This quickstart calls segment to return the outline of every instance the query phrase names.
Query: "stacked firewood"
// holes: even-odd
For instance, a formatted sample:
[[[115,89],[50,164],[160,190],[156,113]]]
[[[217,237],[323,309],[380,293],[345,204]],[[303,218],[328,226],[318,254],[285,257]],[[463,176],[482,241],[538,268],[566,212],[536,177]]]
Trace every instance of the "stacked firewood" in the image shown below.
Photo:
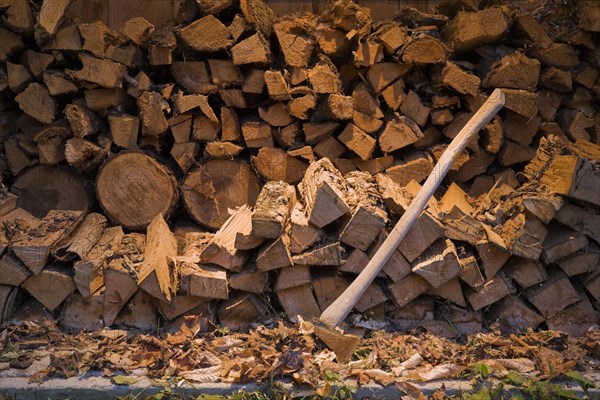
[[[551,5],[539,7],[535,16],[506,7],[477,8],[468,1],[447,1],[436,15],[406,8],[394,21],[372,23],[369,10],[346,0],[331,2],[321,16],[309,14],[279,19],[261,0],[198,0],[185,2],[176,21],[157,28],[142,18],[131,19],[117,32],[101,22],[80,23],[63,19],[69,0],[0,0],[0,124],[2,185],[0,191],[0,316],[19,318],[19,304],[35,299],[71,329],[99,329],[105,326],[126,326],[149,330],[192,313],[236,330],[282,311],[291,319],[317,317],[363,269],[412,200],[444,150],[495,87],[504,89],[506,108],[485,127],[454,164],[442,187],[347,320],[359,327],[382,328],[385,321],[402,330],[420,327],[448,336],[479,331],[496,320],[508,332],[541,326],[580,334],[598,322],[600,295],[600,122],[597,99],[600,94],[599,4],[582,0],[540,23],[537,18]]]

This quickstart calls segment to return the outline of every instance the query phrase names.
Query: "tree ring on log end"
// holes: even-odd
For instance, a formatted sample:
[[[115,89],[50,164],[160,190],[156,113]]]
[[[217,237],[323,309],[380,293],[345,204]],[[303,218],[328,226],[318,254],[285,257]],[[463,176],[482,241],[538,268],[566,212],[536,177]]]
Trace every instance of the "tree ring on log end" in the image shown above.
[[[108,160],[101,168],[96,181],[96,190],[99,201],[107,216],[115,223],[132,230],[143,230],[159,212],[167,219],[177,203],[178,197],[177,182],[169,169],[150,156],[141,152],[124,152]]]
[[[214,159],[201,164],[191,170],[184,179],[182,189],[184,203],[189,215],[197,222],[205,226],[216,229],[220,228],[229,216],[228,209],[234,209],[245,204],[253,207],[260,191],[260,186],[257,178],[250,166],[243,162],[232,160],[222,160]]]
[[[93,189],[89,183],[79,176],[65,169],[46,165],[37,165],[27,169],[17,176],[10,190],[14,194],[18,196],[17,206],[39,218],[45,217],[48,212],[54,210],[83,211],[86,215],[90,210],[94,202]]]

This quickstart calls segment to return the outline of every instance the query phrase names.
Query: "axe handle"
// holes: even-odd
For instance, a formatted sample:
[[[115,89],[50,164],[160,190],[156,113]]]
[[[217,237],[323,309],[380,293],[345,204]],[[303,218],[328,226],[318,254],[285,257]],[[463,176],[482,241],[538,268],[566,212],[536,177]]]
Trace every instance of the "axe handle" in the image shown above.
[[[366,266],[347,289],[319,316],[321,321],[331,326],[337,326],[343,321],[363,295],[410,229],[433,195],[451,167],[456,157],[463,151],[467,144],[478,131],[485,126],[504,105],[505,97],[501,89],[496,89],[483,105],[467,123],[452,141],[441,157],[419,192],[381,246]]]

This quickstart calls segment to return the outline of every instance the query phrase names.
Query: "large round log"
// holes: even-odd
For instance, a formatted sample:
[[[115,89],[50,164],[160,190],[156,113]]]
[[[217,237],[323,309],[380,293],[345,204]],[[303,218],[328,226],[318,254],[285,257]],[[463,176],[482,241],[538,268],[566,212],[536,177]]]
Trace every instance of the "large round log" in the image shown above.
[[[169,169],[150,156],[140,152],[124,152],[110,159],[101,167],[96,182],[97,197],[107,216],[115,223],[132,230],[141,230],[145,228],[159,212],[166,218],[171,214],[178,200],[178,190],[176,181]]]
[[[11,188],[11,192],[18,196],[17,206],[27,211],[38,218],[43,218],[50,210],[68,210],[89,212],[94,202],[93,190],[90,184],[81,177],[64,169],[56,167],[43,165],[37,165],[23,171],[15,180]]]
[[[253,207],[260,191],[260,187],[257,177],[248,165],[240,161],[215,159],[199,165],[188,173],[183,182],[182,189],[184,204],[190,216],[197,222],[205,226],[216,229],[220,228],[229,216],[228,209],[234,209],[245,204]]]

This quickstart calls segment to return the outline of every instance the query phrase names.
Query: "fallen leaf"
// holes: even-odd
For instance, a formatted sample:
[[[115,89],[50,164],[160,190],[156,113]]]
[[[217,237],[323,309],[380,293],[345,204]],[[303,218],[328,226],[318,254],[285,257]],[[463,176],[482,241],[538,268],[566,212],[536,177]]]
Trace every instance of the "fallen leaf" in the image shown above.
[[[418,379],[425,382],[434,380],[451,378],[456,376],[466,369],[466,367],[455,364],[442,364],[434,367],[428,371],[421,373],[415,371],[413,375]]]
[[[113,376],[111,379],[114,384],[118,385],[131,385],[137,382],[138,380],[136,377],[120,375],[116,375],[118,376]]]
[[[216,382],[219,378],[219,372],[221,368],[220,366],[212,367],[202,368],[184,372],[180,373],[179,376],[185,379],[196,382],[201,383],[211,383]]]

